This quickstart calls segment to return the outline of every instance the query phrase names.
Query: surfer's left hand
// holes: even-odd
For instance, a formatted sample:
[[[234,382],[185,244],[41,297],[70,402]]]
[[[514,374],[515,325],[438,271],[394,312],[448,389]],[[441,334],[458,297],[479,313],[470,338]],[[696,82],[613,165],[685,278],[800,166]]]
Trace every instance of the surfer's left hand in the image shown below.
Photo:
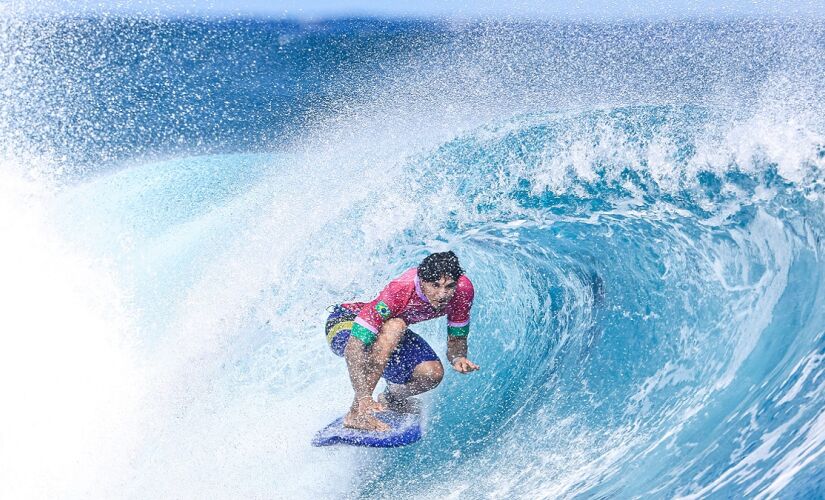
[[[452,360],[452,368],[460,373],[466,374],[479,369],[479,366],[474,363],[465,357],[457,357]]]

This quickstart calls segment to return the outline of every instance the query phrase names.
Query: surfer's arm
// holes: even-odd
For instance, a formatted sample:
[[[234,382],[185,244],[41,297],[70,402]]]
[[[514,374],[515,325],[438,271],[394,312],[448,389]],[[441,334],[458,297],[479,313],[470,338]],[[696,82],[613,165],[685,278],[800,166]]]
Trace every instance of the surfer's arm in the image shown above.
[[[382,290],[378,297],[363,307],[353,322],[350,339],[345,349],[345,355],[356,399],[371,397],[392,352],[406,330],[406,321],[393,316],[400,315],[405,309],[410,297],[414,290],[412,283],[402,283],[394,280]]]
[[[458,279],[457,288],[454,296],[448,305],[446,313],[447,315],[447,333],[450,338],[457,337],[465,337],[469,334],[471,310],[474,297],[474,288],[470,280],[463,275]]]
[[[474,363],[467,358],[468,346],[466,336],[449,336],[447,344],[447,358],[452,367],[457,371],[461,373],[468,373],[479,369],[479,366]]]
[[[371,338],[372,342],[368,344],[357,335],[351,335],[344,352],[356,400],[370,398],[386,366],[390,356],[406,330],[406,323],[398,318],[392,318],[383,324],[378,334]]]
[[[470,328],[470,317],[474,296],[474,288],[470,280],[463,275],[459,278],[456,292],[448,307],[447,316],[447,331],[448,335],[447,352],[447,358],[452,368],[461,373],[468,373],[479,369],[479,367],[467,358],[467,339]]]
[[[451,365],[454,360],[461,357],[466,358],[468,349],[467,337],[463,337],[449,336],[447,344],[447,358]]]

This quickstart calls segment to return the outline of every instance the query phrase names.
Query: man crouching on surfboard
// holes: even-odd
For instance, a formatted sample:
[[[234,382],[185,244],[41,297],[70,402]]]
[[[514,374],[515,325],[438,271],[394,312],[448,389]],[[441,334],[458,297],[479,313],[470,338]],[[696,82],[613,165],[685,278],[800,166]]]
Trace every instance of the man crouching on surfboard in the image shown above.
[[[373,301],[366,303],[346,303],[335,306],[326,323],[326,338],[334,353],[345,358],[355,395],[351,408],[344,418],[344,426],[358,429],[384,431],[389,429],[388,425],[375,417],[373,413],[387,409],[406,411],[410,405],[408,398],[435,388],[442,380],[444,372],[440,359],[426,341],[406,327],[412,324],[447,315],[447,358],[454,370],[465,375],[480,368],[467,357],[467,339],[474,291],[472,283],[465,275],[455,254],[450,251],[432,254],[425,258],[417,268],[411,268],[389,283]],[[372,394],[381,376],[387,381],[387,389],[374,400]]]

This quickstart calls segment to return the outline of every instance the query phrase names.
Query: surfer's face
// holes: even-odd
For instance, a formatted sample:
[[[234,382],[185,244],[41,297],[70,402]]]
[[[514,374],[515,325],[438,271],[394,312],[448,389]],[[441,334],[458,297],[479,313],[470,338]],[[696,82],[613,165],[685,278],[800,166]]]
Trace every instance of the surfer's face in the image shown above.
[[[443,309],[449,302],[455,293],[457,282],[449,277],[443,276],[436,282],[421,281],[421,285],[422,291],[434,309],[439,310]]]

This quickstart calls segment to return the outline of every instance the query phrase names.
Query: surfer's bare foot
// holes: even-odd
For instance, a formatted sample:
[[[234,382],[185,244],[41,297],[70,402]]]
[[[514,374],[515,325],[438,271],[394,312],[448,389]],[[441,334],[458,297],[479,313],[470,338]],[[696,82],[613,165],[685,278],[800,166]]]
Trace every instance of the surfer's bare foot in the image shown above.
[[[343,422],[344,427],[362,430],[384,432],[390,430],[390,426],[375,417],[369,413],[359,413],[357,410],[353,409],[345,415]]]
[[[377,399],[379,403],[384,404],[386,408],[400,413],[416,413],[419,409],[419,401],[411,397],[407,398],[395,398],[390,394],[384,392],[378,395]]]
[[[383,411],[387,408],[383,403],[374,401],[371,397],[364,397],[355,400],[352,405],[349,412],[345,416],[343,422],[344,426],[350,428],[371,431],[388,431],[390,426],[373,416],[373,413]]]

